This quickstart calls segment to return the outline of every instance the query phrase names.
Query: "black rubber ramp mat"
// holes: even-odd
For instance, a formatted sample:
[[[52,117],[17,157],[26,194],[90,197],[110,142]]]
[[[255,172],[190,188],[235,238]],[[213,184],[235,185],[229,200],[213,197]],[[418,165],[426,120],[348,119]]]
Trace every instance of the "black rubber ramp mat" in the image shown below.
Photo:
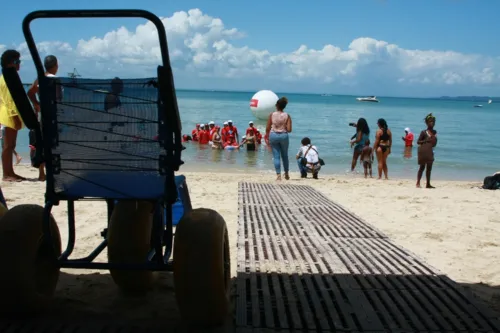
[[[413,254],[395,244],[378,230],[309,186],[239,183],[238,265],[236,285],[237,295],[235,315],[237,332],[492,332],[500,332],[500,326],[496,318],[486,309],[479,308],[458,285]]]

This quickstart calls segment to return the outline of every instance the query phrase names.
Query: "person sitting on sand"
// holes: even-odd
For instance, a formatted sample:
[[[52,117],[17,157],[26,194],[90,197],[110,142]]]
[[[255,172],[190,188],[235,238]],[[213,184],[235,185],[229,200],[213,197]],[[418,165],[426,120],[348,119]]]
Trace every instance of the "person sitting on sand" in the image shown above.
[[[316,146],[312,145],[310,138],[304,137],[301,141],[302,146],[300,147],[296,157],[298,164],[299,170],[301,174],[301,178],[307,178],[307,173],[312,173],[314,179],[318,179],[318,173],[321,168],[318,151]]]
[[[384,173],[386,181],[388,178],[388,173],[387,160],[388,156],[391,152],[392,140],[392,132],[388,127],[387,123],[384,119],[380,118],[377,123],[379,127],[376,133],[374,146],[373,149],[377,154],[378,166],[378,179],[382,179],[382,173]]]
[[[420,182],[424,171],[426,168],[426,188],[435,188],[430,184],[431,177],[431,173],[434,160],[434,153],[433,149],[437,144],[437,132],[434,128],[436,119],[431,113],[426,116],[425,121],[427,129],[422,131],[417,141],[418,146],[418,161],[419,169],[417,175],[417,180],[416,187],[419,188],[421,187]]]
[[[373,148],[371,147],[370,146],[370,141],[368,138],[365,142],[365,146],[362,151],[361,154],[360,159],[363,164],[365,178],[367,178],[369,172],[370,178],[373,178],[372,171],[372,164],[374,160]]]

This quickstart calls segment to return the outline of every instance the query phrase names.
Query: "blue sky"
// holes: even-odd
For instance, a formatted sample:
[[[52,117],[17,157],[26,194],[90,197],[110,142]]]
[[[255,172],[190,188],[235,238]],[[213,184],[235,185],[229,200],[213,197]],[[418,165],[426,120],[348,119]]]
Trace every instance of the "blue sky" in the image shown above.
[[[172,58],[177,87],[184,88],[254,90],[264,88],[310,92],[419,96],[452,95],[495,95],[500,81],[500,45],[498,41],[500,1],[432,0],[409,1],[405,0],[339,0],[303,2],[295,1],[206,1],[140,1],[140,8],[149,10],[159,16],[169,18],[176,12],[198,9],[201,13],[192,13],[190,27],[181,33],[168,31],[172,51],[179,55]],[[47,41],[42,53],[54,53],[60,57],[61,71],[65,73],[76,66],[81,74],[93,77],[123,75],[135,76],[154,75],[153,64],[140,63],[140,72],[135,61],[155,59],[152,47],[139,36],[135,40],[133,48],[117,53],[116,49],[123,50],[126,43],[130,47],[131,35],[120,35],[111,42],[103,37],[106,33],[123,26],[133,33],[142,20],[93,19],[89,20],[41,20],[34,23],[33,28],[37,43]],[[68,6],[68,1],[51,1],[47,6],[39,1],[28,0],[3,12],[0,22],[0,46],[21,48],[24,41],[21,29],[21,20],[31,9],[62,9],[137,8],[137,1],[121,0],[80,2],[79,6]],[[32,81],[35,72],[27,54],[23,53],[24,62],[21,74],[24,81]],[[238,33],[210,32],[210,20],[221,19],[224,30],[237,29]],[[200,15],[208,16],[205,26],[197,26]],[[95,36],[100,42],[78,44],[79,40],[89,41]],[[189,42],[198,34],[202,44]],[[222,40],[228,42],[217,48],[213,46]],[[182,24],[181,18],[177,17],[174,24]],[[307,47],[300,52],[296,52],[302,45]]]

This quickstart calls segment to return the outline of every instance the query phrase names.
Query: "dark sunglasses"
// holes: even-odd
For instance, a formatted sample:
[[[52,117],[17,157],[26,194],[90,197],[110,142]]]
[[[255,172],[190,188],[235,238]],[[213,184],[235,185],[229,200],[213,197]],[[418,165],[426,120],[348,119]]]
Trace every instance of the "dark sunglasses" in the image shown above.
[[[16,65],[17,65],[21,64],[21,60],[19,59],[16,60],[15,59],[13,63]]]

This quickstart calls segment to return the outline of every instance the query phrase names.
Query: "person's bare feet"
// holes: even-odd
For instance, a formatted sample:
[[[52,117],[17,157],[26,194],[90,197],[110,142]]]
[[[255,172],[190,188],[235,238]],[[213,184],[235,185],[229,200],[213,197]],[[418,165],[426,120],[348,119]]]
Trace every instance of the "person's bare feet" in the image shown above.
[[[276,180],[279,181],[281,181],[281,175],[277,175],[277,176]]]
[[[417,183],[416,186],[416,188],[421,188],[421,187],[420,183]]]
[[[289,180],[290,178],[288,173],[286,173],[284,174],[285,180]]]
[[[425,186],[427,187],[426,188],[430,189],[434,189],[435,187],[429,184]]]
[[[20,182],[24,180],[26,180],[26,178],[14,174],[13,176],[4,176],[2,179],[3,181],[8,182]]]
[[[21,162],[22,158],[20,155],[17,155],[16,158],[16,165],[17,165]]]

